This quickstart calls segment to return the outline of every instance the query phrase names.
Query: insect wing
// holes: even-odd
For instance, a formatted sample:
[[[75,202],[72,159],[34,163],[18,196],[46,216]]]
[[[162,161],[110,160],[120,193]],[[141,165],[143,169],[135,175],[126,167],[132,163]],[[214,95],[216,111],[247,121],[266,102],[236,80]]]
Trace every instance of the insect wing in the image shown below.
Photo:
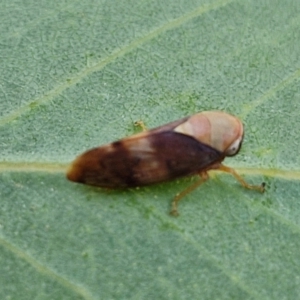
[[[218,161],[223,160],[223,155],[218,151],[208,146],[203,144],[189,136],[169,130],[165,131],[160,128],[155,130],[143,133],[121,140],[103,147],[95,148],[86,152],[75,161],[71,170],[68,175],[69,179],[75,181],[97,186],[114,188],[117,187],[131,187],[147,185],[193,174],[206,168]]]
[[[194,174],[223,159],[222,153],[210,147],[199,142],[192,137],[182,134],[170,131],[168,132],[161,132],[148,138],[153,151],[152,155],[141,159],[140,164],[136,169],[135,177],[138,178],[141,185],[164,181],[180,177]],[[144,154],[137,152],[137,156]]]

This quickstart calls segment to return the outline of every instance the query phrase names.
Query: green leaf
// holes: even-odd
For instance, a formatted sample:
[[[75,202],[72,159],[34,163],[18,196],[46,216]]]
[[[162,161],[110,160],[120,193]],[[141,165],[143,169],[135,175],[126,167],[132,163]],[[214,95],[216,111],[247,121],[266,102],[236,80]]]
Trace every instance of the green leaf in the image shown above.
[[[4,1],[0,5],[1,26],[0,153],[0,299],[271,299],[297,299],[300,292],[300,200],[300,158],[299,154],[300,76],[300,1],[221,0],[161,1]],[[241,154],[224,162],[244,175],[247,181],[254,184],[267,183],[265,194],[244,190],[230,175],[213,173],[209,181],[185,197],[179,205],[180,215],[177,219],[168,215],[171,199],[196,179],[187,178],[144,188],[110,192],[69,182],[65,177],[66,167],[77,155],[88,149],[135,133],[134,121],[143,120],[151,128],[199,111],[215,109],[224,110],[241,118],[246,128],[245,138]]]

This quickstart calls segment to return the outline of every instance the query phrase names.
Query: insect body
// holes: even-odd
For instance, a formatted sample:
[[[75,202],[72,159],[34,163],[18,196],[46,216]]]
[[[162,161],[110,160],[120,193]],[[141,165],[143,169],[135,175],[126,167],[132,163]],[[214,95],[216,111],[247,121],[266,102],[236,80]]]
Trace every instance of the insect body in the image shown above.
[[[243,139],[243,126],[240,120],[234,116],[218,111],[205,111],[159,127],[120,140],[103,146],[91,149],[76,158],[67,173],[67,178],[72,181],[101,187],[114,188],[122,188],[143,186],[170,180],[184,176],[199,174],[201,178],[193,185],[177,195],[173,200],[171,214],[178,215],[177,208],[178,201],[184,196],[208,179],[207,170],[216,169],[230,173],[246,188],[264,191],[264,183],[259,186],[253,186],[248,184],[232,169],[221,164],[226,156],[234,156],[239,152]]]

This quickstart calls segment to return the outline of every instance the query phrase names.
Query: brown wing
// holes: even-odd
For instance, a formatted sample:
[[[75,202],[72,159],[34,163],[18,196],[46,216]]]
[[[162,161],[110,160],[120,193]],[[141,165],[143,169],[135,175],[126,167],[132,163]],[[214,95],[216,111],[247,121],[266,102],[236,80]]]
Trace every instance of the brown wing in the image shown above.
[[[132,137],[101,147],[92,149],[83,154],[76,159],[69,171],[67,176],[70,180],[87,184],[110,188],[143,186],[193,174],[206,168],[216,162],[225,159],[221,152],[201,143],[189,136],[171,131],[148,132],[148,134],[136,135],[136,138]]]

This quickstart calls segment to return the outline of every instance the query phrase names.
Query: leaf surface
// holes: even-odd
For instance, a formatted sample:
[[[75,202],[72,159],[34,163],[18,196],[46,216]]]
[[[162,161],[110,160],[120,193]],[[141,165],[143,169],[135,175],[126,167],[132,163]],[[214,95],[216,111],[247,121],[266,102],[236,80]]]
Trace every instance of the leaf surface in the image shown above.
[[[0,299],[200,299],[296,299],[300,292],[300,200],[300,158],[299,154],[300,76],[300,4],[296,1],[207,1],[63,1],[15,2],[4,0],[0,6],[1,57],[0,90]],[[200,111],[222,109],[243,119],[246,132],[243,147],[239,155],[225,161],[253,184],[267,183],[266,194],[245,190],[228,175],[213,173],[209,181],[187,196],[179,205],[180,217],[174,219],[168,215],[171,199],[195,179],[188,178],[144,188],[119,191],[107,191],[68,182],[65,177],[66,167],[77,155],[88,149],[135,133],[134,121],[142,120],[151,128]]]

